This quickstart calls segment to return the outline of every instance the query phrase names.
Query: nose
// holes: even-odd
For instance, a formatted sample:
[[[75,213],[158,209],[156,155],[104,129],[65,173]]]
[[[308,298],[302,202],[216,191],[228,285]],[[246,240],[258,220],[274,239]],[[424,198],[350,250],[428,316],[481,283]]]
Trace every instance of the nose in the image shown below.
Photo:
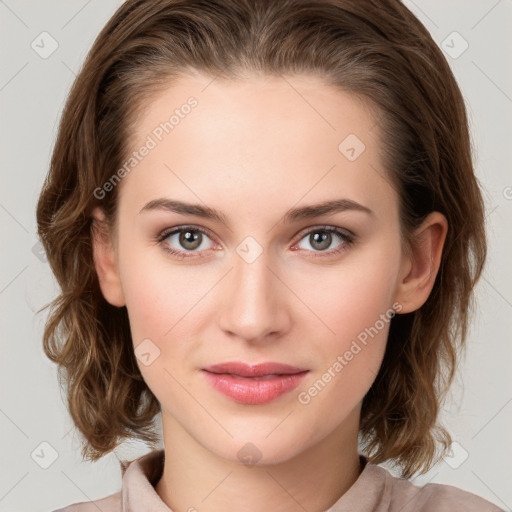
[[[223,290],[225,299],[219,315],[219,324],[222,330],[230,336],[249,342],[263,341],[281,335],[289,329],[290,323],[290,312],[288,308],[290,293],[282,282],[277,276],[277,271],[270,267],[268,257],[264,251],[255,261],[249,263],[235,253],[234,258],[234,267],[225,281]]]

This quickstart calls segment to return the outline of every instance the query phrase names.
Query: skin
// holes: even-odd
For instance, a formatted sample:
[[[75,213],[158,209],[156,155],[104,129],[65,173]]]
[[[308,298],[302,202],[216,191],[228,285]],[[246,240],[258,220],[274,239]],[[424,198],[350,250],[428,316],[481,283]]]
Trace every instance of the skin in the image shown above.
[[[380,135],[373,110],[359,98],[326,85],[318,77],[301,75],[286,77],[251,76],[234,82],[191,73],[148,99],[131,138],[134,150],[144,144],[147,135],[192,95],[199,103],[119,184],[119,208],[115,231],[108,236],[94,235],[95,263],[104,297],[113,305],[128,307],[134,349],[146,338],[161,352],[148,367],[137,360],[145,381],[161,404],[164,446],[166,454],[164,472],[155,490],[174,512],[191,510],[212,511],[296,511],[299,505],[310,511],[322,512],[338,500],[357,479],[361,471],[357,447],[361,401],[377,375],[385,350],[389,323],[315,396],[306,405],[298,402],[298,393],[308,390],[349,347],[354,339],[394,306],[402,313],[416,310],[426,301],[434,283],[447,230],[446,217],[434,211],[415,232],[418,239],[407,252],[400,239],[397,194],[390,184],[379,157]],[[264,405],[239,404],[209,386],[200,368],[225,361],[280,362],[310,369],[300,387]],[[349,199],[369,208],[373,213],[351,210],[285,223],[284,214],[291,208],[342,198]],[[215,220],[161,210],[140,211],[148,202],[162,197],[206,205],[223,213],[229,221],[229,227]],[[208,230],[193,258],[180,259],[165,252],[164,245],[187,252],[176,234],[159,243],[155,240],[163,229],[191,225]],[[335,233],[324,252],[309,235],[328,225],[355,233],[354,244],[345,244]],[[348,134],[355,134],[367,146],[357,159],[350,162],[337,148]],[[249,264],[236,251],[246,236],[252,236],[264,252]],[[261,458],[252,466],[243,463],[236,453],[250,441]],[[100,228],[104,218],[100,207],[93,212]],[[341,253],[324,255],[341,247]]]

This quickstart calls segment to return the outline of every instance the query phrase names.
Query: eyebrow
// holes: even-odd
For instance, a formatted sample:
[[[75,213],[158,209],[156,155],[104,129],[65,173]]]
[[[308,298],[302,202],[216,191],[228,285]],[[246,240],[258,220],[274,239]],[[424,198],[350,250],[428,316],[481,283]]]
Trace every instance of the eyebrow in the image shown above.
[[[367,207],[349,199],[337,199],[311,205],[293,208],[287,211],[283,217],[283,223],[289,223],[296,222],[300,220],[314,218],[319,216],[333,214],[349,210],[361,212],[371,215],[375,215],[373,211]],[[229,226],[229,220],[225,214],[213,208],[199,204],[195,204],[164,198],[158,198],[149,202],[140,210],[139,214],[147,211],[160,210],[170,211],[178,214],[191,215],[203,218],[214,220]]]

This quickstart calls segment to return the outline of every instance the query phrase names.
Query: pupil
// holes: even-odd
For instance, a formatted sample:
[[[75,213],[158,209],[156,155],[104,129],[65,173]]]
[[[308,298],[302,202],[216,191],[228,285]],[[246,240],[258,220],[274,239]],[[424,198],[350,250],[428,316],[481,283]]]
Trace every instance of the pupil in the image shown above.
[[[324,250],[330,246],[331,240],[331,234],[327,232],[320,232],[323,233],[319,235],[318,231],[317,233],[313,234],[313,241],[312,245],[315,246],[314,244],[320,244],[316,247],[321,250]]]
[[[200,233],[189,230],[189,231],[182,232],[180,238],[180,242],[182,246],[188,249],[194,249],[200,246]],[[198,242],[199,239],[199,244]]]

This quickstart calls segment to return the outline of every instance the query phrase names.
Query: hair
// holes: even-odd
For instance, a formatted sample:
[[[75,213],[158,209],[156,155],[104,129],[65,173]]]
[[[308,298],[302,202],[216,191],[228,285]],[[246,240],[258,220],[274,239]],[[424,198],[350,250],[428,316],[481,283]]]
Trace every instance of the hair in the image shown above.
[[[483,200],[472,162],[472,148],[464,100],[447,61],[425,27],[399,0],[130,0],[121,5],[97,37],[70,91],[60,122],[50,166],[37,206],[38,232],[62,292],[50,305],[43,341],[45,354],[58,365],[60,384],[66,383],[69,412],[84,441],[81,456],[93,462],[112,450],[125,439],[136,438],[154,446],[159,437],[152,427],[161,406],[142,378],[135,359],[126,307],[114,307],[103,298],[94,265],[92,249],[93,207],[101,206],[111,227],[115,224],[118,186],[99,200],[93,191],[103,186],[126,159],[134,124],[149,98],[192,70],[228,79],[264,74],[277,76],[299,74],[315,75],[330,85],[364,99],[376,111],[382,142],[381,154],[384,167],[399,196],[400,232],[409,245],[415,228],[434,210],[445,214],[449,227],[439,268],[432,292],[422,307],[412,313],[398,314],[392,319],[384,358],[379,373],[363,401],[360,420],[360,438],[371,463],[390,462],[400,467],[404,478],[432,467],[440,445],[445,452],[451,441],[449,433],[439,424],[438,413],[453,378],[467,336],[474,289],[482,271],[486,256]]]

